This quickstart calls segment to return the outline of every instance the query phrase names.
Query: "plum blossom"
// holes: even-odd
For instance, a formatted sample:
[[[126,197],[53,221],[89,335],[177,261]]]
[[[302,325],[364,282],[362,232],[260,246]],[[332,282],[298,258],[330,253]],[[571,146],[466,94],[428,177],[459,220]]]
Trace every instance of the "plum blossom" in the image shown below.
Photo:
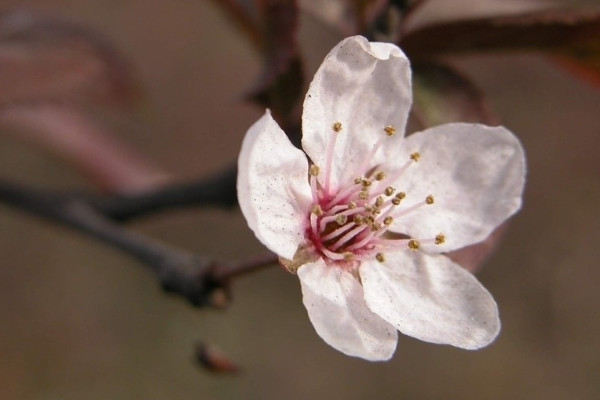
[[[345,39],[328,54],[314,77],[304,101],[302,121],[302,150],[294,147],[268,111],[246,132],[238,162],[238,197],[241,209],[250,227],[265,246],[280,256],[281,263],[299,276],[305,308],[316,331],[329,345],[346,354],[370,360],[388,360],[396,349],[397,331],[428,342],[451,345],[466,349],[477,349],[492,343],[501,329],[497,306],[490,294],[475,277],[443,254],[482,241],[498,226],[520,208],[525,174],[524,152],[517,138],[505,128],[463,123],[446,124],[404,137],[404,132],[412,100],[410,64],[402,51],[392,44],[371,42],[359,36]]]

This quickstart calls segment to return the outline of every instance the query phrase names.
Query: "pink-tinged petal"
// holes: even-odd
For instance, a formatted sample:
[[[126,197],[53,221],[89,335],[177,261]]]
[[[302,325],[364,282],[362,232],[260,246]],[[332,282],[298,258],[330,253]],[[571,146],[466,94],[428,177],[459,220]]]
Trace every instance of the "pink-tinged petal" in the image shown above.
[[[385,134],[385,126],[393,126],[397,134],[392,138],[388,138],[385,149],[374,156],[373,163],[383,159],[387,150],[396,148],[403,135],[412,100],[410,65],[407,58],[398,47],[387,43],[369,43],[364,37],[357,36],[344,39],[328,54],[313,79],[305,99],[302,121],[303,127],[302,146],[314,163],[320,166],[322,170],[326,167],[327,151],[330,140],[334,134],[332,126],[339,121],[342,127],[335,144],[331,180],[332,187],[336,188],[354,178],[358,168],[364,158]]]
[[[421,252],[405,251],[387,254],[384,264],[376,261],[362,264],[359,270],[367,304],[370,309],[405,334],[432,343],[447,344],[466,349],[478,349],[491,343],[499,333],[500,325],[497,306],[491,295],[477,280],[474,276],[443,255],[431,255]]]
[[[238,171],[237,190],[240,207],[250,227],[261,242],[272,251],[285,258],[292,259],[299,245],[304,240],[305,222],[311,202],[311,192],[308,180],[308,163],[304,153],[293,145],[268,112],[250,127],[244,139],[238,162]]]
[[[309,317],[318,334],[328,344],[347,355],[359,357],[373,361],[390,359],[395,349],[397,341],[397,332],[394,327],[369,310],[364,301],[362,287],[354,276],[340,268],[332,266],[327,266],[322,259],[316,262],[304,265],[298,269],[298,275],[302,286],[303,302],[308,312]]]
[[[509,131],[502,127],[489,127],[477,124],[453,123],[435,127],[408,137],[403,145],[402,160],[407,159],[412,152],[420,152],[419,161],[410,166],[394,185],[400,190],[405,191],[407,196],[398,210],[423,201],[429,195],[433,196],[434,204],[425,205],[395,220],[393,231],[405,233],[418,239],[432,239],[439,233],[443,233],[446,239],[443,245],[439,246],[423,240],[424,249],[435,252],[447,252],[484,240],[493,230],[520,208],[526,170],[524,152],[517,138]]]

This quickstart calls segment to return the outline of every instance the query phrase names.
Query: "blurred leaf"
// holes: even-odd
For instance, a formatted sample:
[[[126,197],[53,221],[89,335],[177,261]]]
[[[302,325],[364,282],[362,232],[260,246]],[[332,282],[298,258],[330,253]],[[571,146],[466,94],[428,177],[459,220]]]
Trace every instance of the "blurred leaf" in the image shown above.
[[[329,0],[325,1],[321,0],[299,0],[299,6],[301,10],[321,21],[327,25],[336,29],[346,36],[359,34],[366,35],[372,30],[373,26],[383,14],[385,14],[391,4],[397,5],[402,2],[402,9],[408,6],[409,0]]]
[[[113,105],[127,105],[139,98],[139,88],[130,67],[117,52],[112,45],[95,32],[69,22],[48,18],[23,11],[0,13],[0,106],[12,103],[73,100],[80,102],[96,102]]]
[[[597,84],[600,79],[600,10],[596,9],[581,10],[567,9],[551,9],[518,16],[496,17],[436,24],[417,29],[409,33],[401,40],[400,45],[409,56],[414,59],[433,56],[441,54],[508,50],[533,51],[541,51],[560,58],[563,65],[568,65],[570,71]]]
[[[151,162],[143,157],[121,140],[93,115],[75,105],[52,103],[42,103],[40,104],[14,105],[0,108],[0,130],[3,135],[10,135],[31,145],[41,148],[75,168],[97,188],[108,193],[134,193],[149,190],[167,182],[167,175]]]
[[[302,64],[300,58],[296,39],[298,20],[298,11],[295,0],[258,0],[259,7],[263,20],[264,31],[263,36],[263,48],[265,60],[262,72],[250,93],[249,97],[262,105],[271,109],[276,117],[286,119],[303,92],[303,81]]]
[[[450,122],[475,122],[493,124],[497,122],[479,90],[471,82],[449,66],[432,62],[426,63],[413,63],[414,104],[413,111],[424,126],[428,127]]]

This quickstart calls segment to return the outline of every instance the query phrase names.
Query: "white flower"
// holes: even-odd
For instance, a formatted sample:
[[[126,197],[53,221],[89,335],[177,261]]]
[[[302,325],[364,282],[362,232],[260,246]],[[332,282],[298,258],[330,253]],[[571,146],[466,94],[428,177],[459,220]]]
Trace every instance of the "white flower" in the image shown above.
[[[389,360],[396,347],[397,331],[425,341],[475,349],[488,345],[498,334],[500,327],[497,306],[490,294],[471,274],[442,254],[483,240],[499,225],[519,209],[524,182],[525,166],[523,150],[517,139],[506,128],[460,123],[443,125],[403,138],[412,96],[409,61],[398,47],[385,43],[370,43],[363,37],[350,37],[337,45],[328,55],[313,79],[304,102],[302,151],[294,147],[268,112],[248,130],[239,156],[238,197],[242,212],[259,240],[283,259],[283,264],[297,272],[302,286],[303,302],[318,334],[329,344],[343,353],[371,360]]]

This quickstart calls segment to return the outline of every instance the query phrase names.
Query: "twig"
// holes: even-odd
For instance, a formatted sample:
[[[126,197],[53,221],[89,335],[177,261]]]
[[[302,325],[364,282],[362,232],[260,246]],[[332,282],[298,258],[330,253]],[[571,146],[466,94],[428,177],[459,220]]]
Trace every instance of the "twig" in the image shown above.
[[[231,166],[207,179],[197,182],[165,186],[155,190],[126,195],[117,195],[106,197],[93,196],[88,199],[101,214],[115,221],[125,221],[165,209],[186,206],[204,206],[209,205],[223,207],[233,207],[237,204],[236,191],[236,182],[237,166]]]

